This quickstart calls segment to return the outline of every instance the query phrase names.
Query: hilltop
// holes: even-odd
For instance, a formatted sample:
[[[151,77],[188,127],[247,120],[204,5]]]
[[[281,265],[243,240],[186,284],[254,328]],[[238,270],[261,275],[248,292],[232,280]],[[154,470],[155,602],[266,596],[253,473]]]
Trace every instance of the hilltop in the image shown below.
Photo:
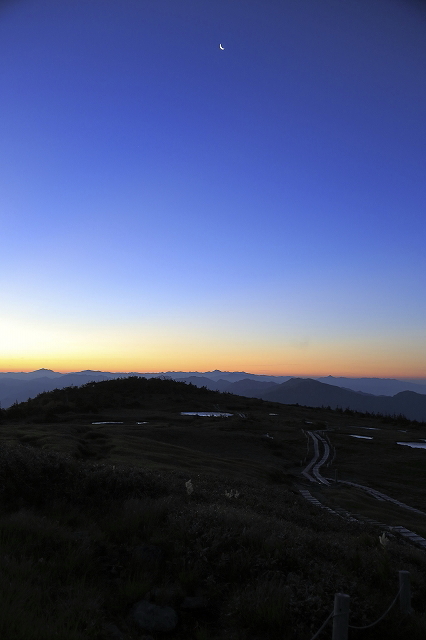
[[[122,415],[141,415],[141,410],[157,410],[161,408],[173,411],[186,411],[189,405],[194,410],[204,410],[207,405],[212,411],[225,401],[235,409],[248,407],[256,401],[225,394],[205,388],[199,388],[193,385],[168,379],[133,376],[97,382],[88,382],[80,386],[72,386],[41,393],[25,402],[14,404],[3,413],[10,418],[20,418],[50,420],[56,415],[64,417],[84,413],[96,414],[102,411],[112,412],[119,409]]]

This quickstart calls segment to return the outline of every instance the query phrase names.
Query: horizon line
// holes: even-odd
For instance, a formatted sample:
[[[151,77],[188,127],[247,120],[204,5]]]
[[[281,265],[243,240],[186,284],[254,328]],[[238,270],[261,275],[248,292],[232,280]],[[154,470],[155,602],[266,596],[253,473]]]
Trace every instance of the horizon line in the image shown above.
[[[393,376],[364,375],[332,374],[299,374],[277,373],[254,373],[249,371],[237,370],[229,370],[213,369],[204,371],[194,370],[181,370],[173,369],[158,371],[118,371],[94,369],[70,370],[56,370],[43,367],[38,369],[26,370],[19,369],[11,370],[0,370],[0,374],[16,374],[20,373],[25,374],[35,373],[41,371],[57,373],[63,375],[88,372],[93,373],[128,374],[127,375],[135,374],[140,375],[158,375],[172,373],[198,373],[202,375],[217,372],[227,374],[240,373],[251,375],[270,377],[307,378],[324,378],[328,377],[335,378],[351,378],[360,379],[367,378],[371,379],[422,380],[426,380],[426,373],[424,377],[416,375],[411,376],[394,374]]]

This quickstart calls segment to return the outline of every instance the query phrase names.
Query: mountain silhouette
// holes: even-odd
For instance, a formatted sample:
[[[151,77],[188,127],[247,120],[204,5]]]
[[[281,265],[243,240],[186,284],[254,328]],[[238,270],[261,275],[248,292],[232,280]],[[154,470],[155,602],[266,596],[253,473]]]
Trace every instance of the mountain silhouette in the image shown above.
[[[357,391],[365,392],[376,395],[383,395],[392,396],[402,391],[413,391],[422,394],[426,394],[426,385],[412,382],[394,379],[372,378],[363,377],[359,378],[335,377],[331,376],[315,378],[320,382]]]
[[[167,378],[193,384],[197,387],[217,391],[289,404],[298,404],[306,406],[339,408],[393,415],[403,415],[412,420],[426,420],[426,385],[400,380],[377,378],[335,378],[331,376],[318,379],[260,375],[241,372],[226,372],[217,370],[209,372],[165,372],[161,373],[109,372],[87,370],[65,374],[46,369],[40,369],[31,373],[17,372],[0,373],[0,399],[1,407],[6,408],[17,402],[22,402],[43,392],[70,386],[80,386],[90,382],[137,376],[148,378]]]
[[[387,415],[403,415],[411,420],[426,421],[426,395],[408,391],[401,392],[391,397],[382,395],[378,396],[362,392],[358,392],[328,384],[312,379],[293,378],[271,390],[261,395],[262,399],[287,404],[298,404],[306,406],[349,409],[364,412],[381,413]]]

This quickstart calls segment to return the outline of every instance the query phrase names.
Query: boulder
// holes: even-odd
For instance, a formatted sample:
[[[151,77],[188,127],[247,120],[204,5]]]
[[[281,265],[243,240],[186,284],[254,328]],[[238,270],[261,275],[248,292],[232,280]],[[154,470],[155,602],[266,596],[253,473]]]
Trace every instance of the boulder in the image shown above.
[[[168,606],[159,606],[149,602],[146,600],[142,600],[135,604],[132,610],[131,616],[138,626],[143,630],[150,632],[169,632],[174,630],[177,625],[178,617],[174,609]]]
[[[108,635],[111,640],[124,640],[125,638],[123,634],[120,630],[116,625],[108,623],[104,625],[104,630]]]

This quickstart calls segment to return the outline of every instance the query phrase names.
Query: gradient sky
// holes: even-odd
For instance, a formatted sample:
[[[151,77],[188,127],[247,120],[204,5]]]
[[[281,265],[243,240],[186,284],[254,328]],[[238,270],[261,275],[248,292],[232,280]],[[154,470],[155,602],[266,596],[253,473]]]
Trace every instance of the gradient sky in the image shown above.
[[[426,377],[426,8],[413,0],[64,0],[20,0],[0,4],[0,371],[30,370],[45,367],[61,371],[96,369],[115,371],[240,370],[267,374]]]

